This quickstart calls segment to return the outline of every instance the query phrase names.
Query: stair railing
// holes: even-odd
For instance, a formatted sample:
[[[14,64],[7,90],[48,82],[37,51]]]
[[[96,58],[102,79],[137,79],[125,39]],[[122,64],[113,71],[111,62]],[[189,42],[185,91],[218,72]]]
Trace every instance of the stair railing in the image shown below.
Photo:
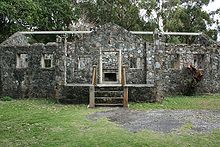
[[[96,65],[93,65],[93,69],[92,73],[93,71],[92,76],[92,85],[94,85],[94,87],[97,83],[97,70]]]
[[[92,78],[92,86],[90,86],[89,91],[89,106],[87,107],[91,108],[95,107],[95,94],[94,96],[95,91],[95,87],[97,84],[97,70],[96,65],[93,65]]]
[[[122,73],[121,77],[121,81],[123,88],[124,93],[123,102],[123,107],[128,107],[128,87],[126,85],[126,70],[125,72],[126,66],[124,65],[122,66],[122,70],[121,75]]]
[[[124,65],[123,64],[122,69],[121,75],[122,73],[121,78],[122,87],[123,86],[127,85],[126,84],[126,71],[125,70],[126,66]]]

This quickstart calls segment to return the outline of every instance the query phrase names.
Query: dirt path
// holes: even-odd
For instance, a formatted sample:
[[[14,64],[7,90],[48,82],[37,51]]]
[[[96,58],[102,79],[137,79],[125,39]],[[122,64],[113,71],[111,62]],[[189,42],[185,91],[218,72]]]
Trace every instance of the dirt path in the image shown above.
[[[137,111],[128,109],[120,108],[106,108],[106,111],[94,113],[94,114],[88,116],[88,118],[95,121],[101,118],[108,118],[110,122],[111,121],[116,123],[132,132],[137,132],[146,129],[159,132],[168,133],[173,131],[177,131],[182,128],[187,127],[187,128],[200,133],[206,132],[210,132],[216,129],[220,129],[220,110],[213,111],[209,110],[164,110],[142,111]]]

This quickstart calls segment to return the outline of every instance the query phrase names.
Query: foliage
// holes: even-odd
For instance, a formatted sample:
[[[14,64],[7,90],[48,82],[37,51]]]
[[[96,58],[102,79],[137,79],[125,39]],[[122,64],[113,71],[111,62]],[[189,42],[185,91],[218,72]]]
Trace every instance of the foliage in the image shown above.
[[[37,5],[38,3],[39,8],[37,11],[38,14],[35,26],[37,26],[37,29],[40,30],[68,30],[70,26],[73,22],[77,20],[76,12],[78,11],[78,8],[74,7],[72,0],[62,0],[62,2],[59,0],[46,0],[48,1],[37,0]]]
[[[4,40],[16,31],[23,30],[30,25],[33,24],[33,18],[36,14],[36,11],[37,7],[33,2],[32,0],[1,0],[0,3],[0,35],[0,41],[2,41]]]
[[[136,3],[129,0],[119,0],[115,1],[111,0],[97,0],[96,2],[92,1],[87,2],[83,3],[80,4],[81,8],[81,14],[83,14],[85,18],[86,19],[90,22],[92,22],[97,25],[101,25],[109,22],[117,24],[123,27],[128,30],[141,30],[141,29],[144,24],[144,22],[140,20],[139,12],[139,8],[137,7]]]
[[[217,36],[217,29],[210,29],[206,26],[210,26],[214,24],[220,25],[217,21],[214,21],[212,16],[219,13],[220,11],[218,10],[209,14],[201,9],[203,6],[208,4],[210,0],[169,0],[160,5],[158,0],[115,0],[93,0],[78,2],[74,0],[2,0],[0,2],[0,43],[17,31],[36,30],[70,30],[74,22],[77,22],[81,18],[86,20],[90,23],[97,25],[100,25],[111,22],[119,25],[130,31],[138,30],[143,31],[152,31],[156,28],[159,28],[159,23],[162,19],[164,31],[185,32],[203,32],[209,35],[212,39],[216,40]],[[195,40],[193,37],[178,36],[172,37],[168,36],[166,39],[167,42],[180,42],[191,43]],[[140,10],[145,9],[147,14],[143,17],[140,17]],[[40,36],[35,35],[35,40],[41,41],[44,36]],[[55,36],[50,36],[45,40],[54,40]]]
[[[157,15],[156,19],[157,18],[161,17],[161,21],[163,22],[163,29],[164,31],[173,32],[202,32],[208,35],[214,40],[217,40],[217,30],[213,29],[213,30],[208,28],[208,26],[211,26],[214,22],[210,14],[209,14],[201,8],[205,5],[208,5],[209,1],[210,0],[188,0],[190,1],[182,0],[169,0],[162,3],[164,4],[160,7],[159,5],[155,6],[154,10],[155,8]],[[174,37],[166,36],[166,41],[169,42],[178,42],[193,43],[195,37],[184,36],[178,37]],[[159,20],[157,20],[157,25],[159,22]],[[149,15],[148,12],[147,15]]]
[[[167,18],[165,19],[164,20],[164,29],[170,31],[189,32],[202,32],[209,35],[212,39],[217,40],[217,30],[209,30],[207,26],[211,26],[213,22],[212,18],[211,18],[207,12],[202,9],[203,5],[208,5],[209,1],[210,0],[199,0],[201,1],[195,0],[192,0],[188,1],[179,1],[177,5],[178,6],[170,5],[171,9],[165,9],[164,14],[165,14],[163,18]],[[194,38],[185,36],[181,38],[182,42],[191,43],[192,43]],[[172,2],[172,0],[171,0],[171,4]]]
[[[3,96],[5,97],[0,97],[0,100],[3,101],[12,101],[14,99],[12,97],[8,96]]]
[[[107,119],[103,119],[94,121],[88,119],[87,115],[94,112],[102,110],[103,109],[89,109],[84,105],[64,105],[56,104],[51,101],[40,99],[42,100],[32,99],[25,100],[20,100],[8,102],[0,102],[0,146],[89,146],[141,146],[165,146],[169,147],[176,146],[219,146],[220,131],[216,131],[212,133],[202,134],[185,134],[180,132],[180,134],[164,134],[147,131],[133,133],[129,132],[113,123],[109,122]],[[174,100],[169,97],[167,104]],[[184,127],[190,127],[190,124]],[[199,102],[200,97],[197,97]],[[217,98],[212,98],[217,101]]]
[[[71,24],[72,23],[77,20],[78,9],[73,5],[72,0],[62,0],[62,2],[59,0],[46,0],[48,1],[42,0],[1,0],[0,3],[0,29],[1,27],[0,34],[0,42],[4,41],[7,38],[14,33],[18,31],[33,30],[68,30],[68,28]]]

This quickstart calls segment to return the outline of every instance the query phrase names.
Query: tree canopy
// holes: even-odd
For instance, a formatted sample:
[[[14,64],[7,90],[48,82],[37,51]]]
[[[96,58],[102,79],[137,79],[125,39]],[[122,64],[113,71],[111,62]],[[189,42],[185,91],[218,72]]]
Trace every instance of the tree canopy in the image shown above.
[[[133,2],[130,0],[98,0],[94,1],[90,1],[82,3],[79,4],[81,9],[81,14],[83,14],[85,18],[94,23],[98,25],[101,25],[110,22],[115,23],[123,27],[128,30],[139,30],[143,27],[141,26],[145,23],[140,19],[139,13],[139,9],[135,2]]]
[[[203,5],[208,5],[209,1],[209,0],[170,0],[163,4],[163,8],[160,15],[162,16],[162,18],[164,26],[164,31],[188,32],[202,32],[209,35],[212,39],[216,40],[217,38],[217,30],[213,30],[208,28],[209,27],[214,23],[214,21],[210,16],[210,14],[202,9]],[[181,40],[188,43],[192,41],[189,37],[186,36],[181,38]]]
[[[17,31],[34,30],[68,30],[69,25],[73,22],[77,20],[78,12],[79,14],[78,8],[74,5],[72,0],[0,0],[0,42],[1,42]]]
[[[85,0],[72,0],[0,0],[0,42],[1,42],[17,31],[36,30],[69,30],[74,22],[77,22],[79,18],[83,17],[90,22],[97,25],[101,25],[110,22],[118,24],[128,30],[139,31],[152,31],[156,28],[161,28],[159,23],[163,23],[162,27],[163,31],[188,32],[204,32],[215,40],[217,36],[217,29],[210,29],[210,26],[215,23],[219,26],[218,22],[214,20],[212,16],[215,14],[219,14],[220,11],[218,10],[209,14],[201,8],[208,4],[210,0],[167,0],[160,4],[161,0]],[[169,37],[167,41],[177,41],[190,42],[192,38],[182,37]],[[140,10],[145,10],[146,12],[144,16],[140,16]]]

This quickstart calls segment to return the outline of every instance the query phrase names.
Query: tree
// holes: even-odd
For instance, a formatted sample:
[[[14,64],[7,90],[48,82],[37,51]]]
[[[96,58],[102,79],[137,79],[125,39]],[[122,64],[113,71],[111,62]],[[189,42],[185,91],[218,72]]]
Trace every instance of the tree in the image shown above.
[[[207,25],[211,25],[212,24],[212,20],[208,13],[206,11],[202,10],[202,6],[208,4],[210,0],[191,0],[187,1],[183,0],[184,1],[174,0],[170,0],[164,10],[163,15],[164,28],[166,31],[170,31],[189,32],[202,32],[206,33],[208,32]],[[186,36],[181,38],[183,42],[190,43],[192,43],[193,39],[194,38],[186,37]],[[171,4],[175,3],[175,5]],[[212,35],[209,37],[213,37]]]
[[[4,0],[0,1],[0,35],[0,42],[1,42],[7,38],[12,34],[16,32],[16,31],[25,30],[34,23],[34,19],[33,19],[36,14],[37,5],[31,0]]]
[[[74,5],[72,0],[1,0],[0,3],[0,29],[1,27],[0,34],[0,42],[1,42],[17,31],[34,30],[68,30],[70,25],[75,21],[79,18],[78,17],[79,9]]]
[[[220,8],[214,11],[211,11],[209,14],[211,17],[213,21],[213,22],[211,27],[215,29],[209,30],[208,34],[209,34],[210,37],[212,35],[214,37],[211,37],[215,39],[214,40],[218,39],[216,37],[218,32],[219,34],[220,32],[220,24],[219,20],[220,12]],[[217,32],[216,31],[217,29]]]
[[[81,8],[81,14],[83,14],[86,19],[90,22],[92,22],[97,25],[100,25],[111,22],[119,25],[123,27],[128,30],[141,30],[145,22],[141,20],[139,14],[139,9],[136,1],[126,0],[97,0],[95,1],[83,2],[79,4]]]
[[[37,13],[37,17],[35,17],[34,26],[33,25],[33,30],[47,31],[70,30],[70,28],[73,23],[74,22],[78,20],[79,12],[79,8],[75,6],[72,0],[35,0],[35,4],[36,2],[38,6]],[[38,42],[45,42],[54,41],[56,37],[55,35],[49,35],[51,36],[45,35],[35,35],[34,38]]]
[[[208,5],[209,1],[210,0],[170,0],[164,1],[158,0],[158,4],[160,1],[161,5],[161,8],[159,4],[153,8],[151,9],[153,10],[155,9],[156,14],[156,18],[163,18],[161,20],[163,23],[163,30],[165,31],[178,32],[202,32],[208,34],[212,39],[216,40],[217,32],[216,30],[212,30],[207,27],[211,25],[214,23],[213,20],[208,13],[203,10],[202,8],[204,5]],[[185,36],[177,37],[167,37],[167,41],[175,42],[179,42],[192,43],[194,39],[193,37]],[[154,3],[155,3],[156,0],[150,0]],[[159,24],[159,19],[157,19],[157,24]],[[149,16],[149,13],[145,14]],[[159,25],[157,27],[159,28]]]
[[[78,8],[73,5],[73,1],[71,0],[35,0],[37,4],[39,7],[39,9],[37,9],[37,18],[35,21],[36,30],[68,30],[71,24],[78,19],[78,12],[79,14]]]

